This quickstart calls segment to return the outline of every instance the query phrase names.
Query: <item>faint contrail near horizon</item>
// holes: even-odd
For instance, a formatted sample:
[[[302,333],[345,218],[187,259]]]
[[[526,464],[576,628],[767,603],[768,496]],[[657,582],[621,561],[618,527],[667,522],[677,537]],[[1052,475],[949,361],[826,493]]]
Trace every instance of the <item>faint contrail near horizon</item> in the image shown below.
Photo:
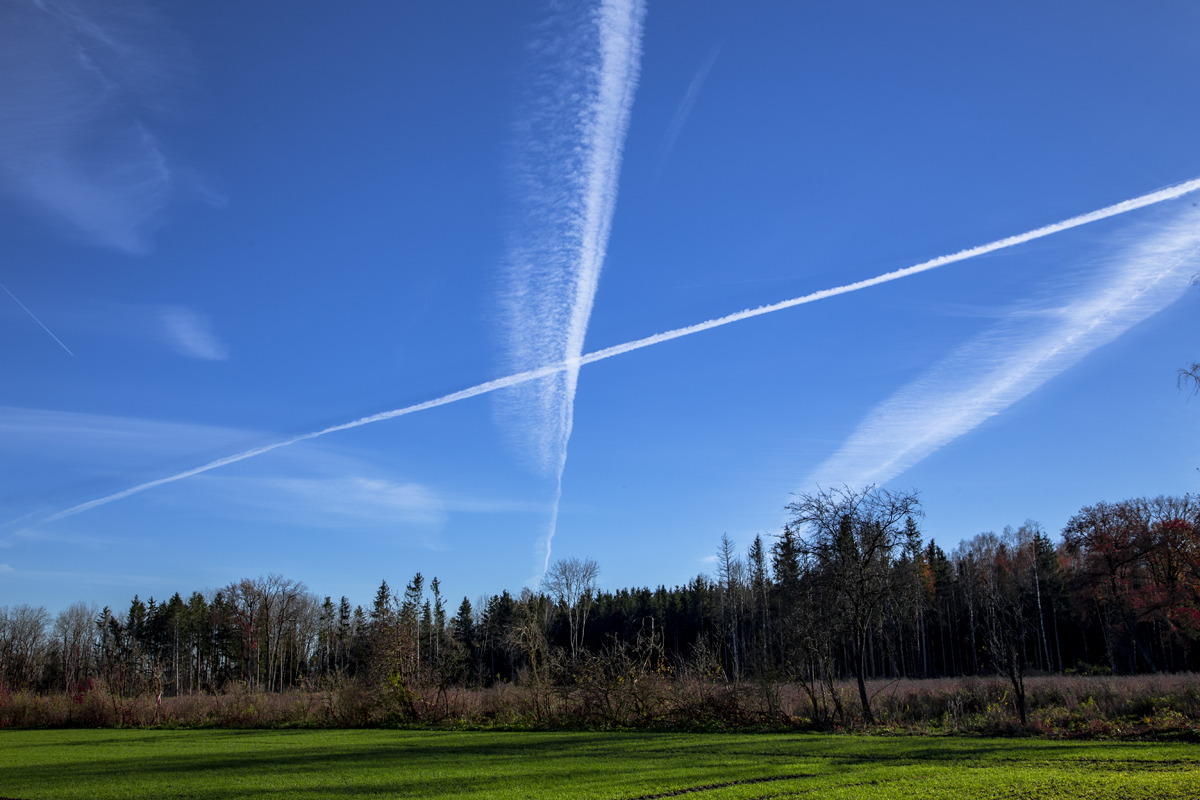
[[[1183,196],[1200,189],[1200,179],[1195,179],[1037,229],[860,281],[819,291],[781,302],[743,311],[603,349],[577,358],[521,372],[487,382],[428,401],[369,416],[228,456],[171,476],[144,483],[116,493],[69,508],[45,518],[40,522],[52,522],[163,485],[263,454],[273,450],[333,433],[422,411],[532,381],[646,347],[762,315],[860,290],[1017,245],[1073,228]]]
[[[519,126],[521,151],[514,165],[524,215],[507,253],[509,284],[504,301],[508,325],[510,368],[521,370],[548,363],[565,363],[565,369],[523,387],[508,404],[517,413],[525,444],[534,446],[537,467],[556,476],[555,498],[547,531],[539,544],[544,546],[543,573],[548,565],[555,530],[584,343],[605,256],[615,208],[622,154],[640,69],[642,23],[645,12],[644,0],[602,0],[594,6],[565,10],[552,19],[551,30],[563,29],[534,43],[543,57],[533,82],[535,89]]]
[[[36,322],[69,354],[73,356],[73,354],[60,339],[43,324],[40,319],[33,314],[5,285],[0,284],[0,288],[3,288],[6,293]]]

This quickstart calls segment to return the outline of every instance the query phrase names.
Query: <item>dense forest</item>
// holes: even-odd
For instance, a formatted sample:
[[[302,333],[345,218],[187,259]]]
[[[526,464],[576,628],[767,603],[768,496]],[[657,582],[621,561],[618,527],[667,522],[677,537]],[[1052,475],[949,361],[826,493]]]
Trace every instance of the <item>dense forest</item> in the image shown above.
[[[75,694],[98,684],[117,695],[219,693],[235,685],[267,693],[348,681],[396,687],[571,683],[595,660],[641,658],[661,676],[689,675],[730,682],[774,681],[798,685],[816,707],[841,701],[833,681],[856,682],[863,715],[871,720],[866,683],[885,678],[999,675],[1012,685],[1023,719],[1024,679],[1029,673],[1108,674],[1196,671],[1200,666],[1200,504],[1192,496],[1129,500],[1084,507],[1054,539],[1035,522],[966,539],[949,553],[922,536],[919,497],[870,487],[805,494],[787,507],[792,520],[777,536],[755,538],[743,555],[726,536],[718,544],[715,576],[700,575],[684,586],[597,591],[598,564],[569,558],[553,564],[539,587],[448,605],[437,580],[417,574],[398,592],[384,581],[367,607],[312,593],[303,583],[274,575],[238,581],[218,590],[133,601],[119,612],[78,602],[53,617],[44,609],[21,605],[0,608],[0,689]]]

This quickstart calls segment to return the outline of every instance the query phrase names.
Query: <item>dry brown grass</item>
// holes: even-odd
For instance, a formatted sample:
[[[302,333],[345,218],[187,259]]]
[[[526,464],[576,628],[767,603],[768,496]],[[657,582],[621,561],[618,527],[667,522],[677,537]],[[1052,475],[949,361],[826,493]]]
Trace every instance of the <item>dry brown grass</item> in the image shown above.
[[[602,679],[584,674],[568,685],[542,686],[503,684],[488,688],[371,687],[352,681],[309,690],[274,694],[249,692],[239,687],[218,695],[118,697],[97,684],[73,696],[0,692],[0,727],[361,727],[402,724],[462,728],[651,728],[693,730],[773,729],[862,729],[862,714],[852,682],[834,682],[844,713],[821,721],[807,695],[795,684],[734,684],[721,680],[676,677],[653,672]],[[879,681],[870,684],[878,732],[973,734],[1035,734],[1069,737],[1118,737],[1145,736],[1200,737],[1200,675],[1186,674],[1126,677],[1044,676],[1027,678],[1029,725],[1019,726],[1009,684],[998,678]]]

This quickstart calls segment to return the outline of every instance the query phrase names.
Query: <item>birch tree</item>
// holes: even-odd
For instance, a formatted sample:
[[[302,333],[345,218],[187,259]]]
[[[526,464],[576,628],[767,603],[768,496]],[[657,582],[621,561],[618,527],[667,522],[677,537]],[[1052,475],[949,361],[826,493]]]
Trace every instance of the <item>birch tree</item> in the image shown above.
[[[569,631],[570,648],[572,663],[577,662],[582,646],[588,616],[592,607],[600,568],[594,559],[571,558],[557,560],[547,572],[542,582],[543,589],[567,615]]]

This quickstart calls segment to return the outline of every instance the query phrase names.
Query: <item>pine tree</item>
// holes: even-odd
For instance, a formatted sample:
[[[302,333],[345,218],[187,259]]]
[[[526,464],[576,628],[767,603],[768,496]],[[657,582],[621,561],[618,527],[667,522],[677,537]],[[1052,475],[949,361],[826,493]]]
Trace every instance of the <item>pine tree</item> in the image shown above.
[[[358,604],[355,608],[352,616],[351,631],[348,649],[348,660],[353,672],[357,673],[360,669],[365,668],[368,648],[366,638],[369,626],[368,617],[362,606]]]
[[[400,609],[400,624],[404,639],[411,640],[407,643],[411,651],[411,666],[414,671],[418,668],[421,662],[421,624],[420,614],[423,598],[424,580],[422,575],[419,571],[406,587]]]
[[[337,636],[336,611],[330,596],[325,596],[320,612],[318,638],[321,663],[320,670],[323,676],[328,674],[332,668],[335,656]]]
[[[426,644],[425,650],[426,654],[425,658],[431,668],[433,667],[433,633],[434,629],[432,607],[430,600],[425,600],[422,607],[421,621],[420,626],[421,635]]]
[[[760,534],[756,536],[747,552],[753,596],[752,608],[754,618],[756,622],[755,633],[759,661],[758,670],[760,674],[768,670],[769,656],[769,601],[768,597],[769,577],[767,573],[765,548]]]
[[[348,668],[349,646],[352,631],[352,614],[351,605],[347,597],[343,595],[340,600],[337,619],[335,661],[339,671],[344,671]]]
[[[434,577],[430,585],[433,596],[433,626],[435,631],[432,643],[433,649],[431,658],[436,670],[441,667],[442,649],[446,626],[445,611],[445,602],[440,592],[440,585],[438,579]]]
[[[476,657],[476,637],[473,608],[468,598],[464,596],[463,600],[455,616],[451,621],[451,636],[456,648],[461,654],[463,663],[473,668],[474,675],[477,679],[479,664]]]
[[[391,592],[386,580],[383,580],[376,594],[370,615],[371,622],[381,624],[387,621],[391,614],[391,603],[392,599]]]

